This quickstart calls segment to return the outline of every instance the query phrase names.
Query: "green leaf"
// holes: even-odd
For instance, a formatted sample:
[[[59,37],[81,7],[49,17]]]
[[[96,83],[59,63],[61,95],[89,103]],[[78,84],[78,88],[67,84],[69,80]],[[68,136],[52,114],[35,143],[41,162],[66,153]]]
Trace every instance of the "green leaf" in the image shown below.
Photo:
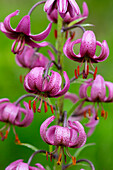
[[[84,97],[83,99],[81,99],[74,104],[72,108],[68,111],[67,116],[67,120],[76,108],[77,106],[81,104],[82,101],[84,101]]]
[[[83,20],[84,19],[88,18],[86,17],[82,17],[78,19],[71,22],[70,23],[69,25],[68,23],[68,27],[70,27]]]
[[[25,146],[30,149],[34,151],[40,150],[39,149],[32,145],[27,143],[20,143],[19,145]]]
[[[73,156],[77,158],[82,150],[89,146],[92,146],[96,144],[94,143],[88,143],[90,144],[86,144],[82,147],[78,149],[77,150]],[[72,161],[72,159],[71,159],[69,163],[73,162]]]

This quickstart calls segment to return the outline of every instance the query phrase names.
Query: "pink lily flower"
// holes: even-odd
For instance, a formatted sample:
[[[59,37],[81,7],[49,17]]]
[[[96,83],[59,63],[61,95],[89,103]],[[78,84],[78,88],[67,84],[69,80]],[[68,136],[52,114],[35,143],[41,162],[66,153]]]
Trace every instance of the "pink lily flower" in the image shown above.
[[[49,63],[49,59],[42,54],[38,52],[36,52],[34,48],[26,46],[25,46],[23,51],[22,52],[22,53],[17,54],[16,57],[16,63],[21,67],[23,67],[31,69],[35,67],[42,67],[46,68],[47,64]],[[54,55],[51,53],[52,52],[48,50],[48,54],[50,55],[51,60],[55,60]],[[51,66],[53,65],[52,63]]]
[[[25,164],[22,159],[20,159],[16,161],[11,163],[8,167],[5,168],[5,170],[18,170],[16,169],[21,170],[45,170],[45,168],[40,164],[39,163],[35,164],[38,168],[29,166],[26,162]]]
[[[72,17],[74,17],[75,13],[78,15],[80,14],[80,10],[78,5],[75,0],[47,0],[44,7],[45,13],[46,11],[48,15],[56,8],[63,19],[68,11],[70,15]]]
[[[26,91],[30,93],[34,93],[38,95],[39,95],[38,101],[41,96],[41,101],[38,110],[39,113],[41,111],[42,101],[44,97],[45,103],[45,112],[47,112],[47,104],[45,99],[49,97],[59,97],[65,94],[68,90],[70,85],[70,81],[68,77],[66,72],[65,71],[63,72],[65,80],[65,85],[63,89],[61,89],[62,79],[59,73],[55,72],[56,71],[51,70],[51,77],[49,74],[44,80],[44,73],[45,69],[41,67],[34,67],[26,76],[24,82],[24,87]],[[49,106],[52,107],[52,105]]]
[[[41,47],[48,45],[48,43],[46,42],[38,43],[33,42],[35,41],[39,41],[43,40],[47,37],[50,32],[52,24],[50,23],[47,28],[46,30],[41,33],[36,35],[32,35],[30,32],[30,16],[28,15],[24,16],[21,20],[16,28],[17,29],[13,29],[10,24],[10,19],[15,16],[19,13],[19,10],[16,11],[10,14],[5,18],[4,22],[1,22],[0,25],[0,30],[10,39],[11,39],[15,40],[12,46],[12,47],[11,51],[15,54],[20,52],[24,49],[24,45],[27,44],[30,46],[38,48]],[[16,46],[17,43],[17,48]]]
[[[113,102],[113,83],[106,81],[104,81],[104,79],[101,75],[97,75],[95,80],[94,81],[91,79],[87,80],[84,85],[83,83],[80,87],[79,92],[80,98],[84,98],[87,101],[93,102],[98,104],[97,105],[96,114],[98,119],[98,114],[97,114],[99,107],[99,103],[104,102]],[[107,116],[107,112],[105,112],[101,104],[102,111],[101,109],[101,116],[105,118],[106,120]],[[88,87],[91,87],[91,91],[90,96],[88,96],[87,91]],[[108,98],[106,92],[106,87],[108,87],[109,93]]]
[[[33,119],[34,115],[33,116],[33,111],[29,109],[29,105],[25,102],[23,102],[25,107],[25,109],[21,107],[19,106],[21,105],[17,105],[16,107],[15,103],[11,103],[8,98],[2,98],[4,99],[0,99],[0,120],[1,122],[5,122],[6,123],[5,126],[3,126],[0,130],[0,135],[2,138],[2,140],[6,139],[10,130],[10,126],[13,125],[13,129],[15,136],[15,138],[16,142],[20,143],[20,142],[16,133],[15,128],[14,126],[25,127],[29,126],[31,123]],[[24,115],[24,119],[21,121],[22,112]],[[6,133],[4,137],[3,132],[6,131]]]
[[[109,54],[109,49],[106,41],[104,40],[101,44],[98,40],[97,42],[96,39],[94,32],[93,34],[93,31],[85,31],[81,39],[78,39],[72,42],[71,43],[71,38],[68,39],[65,44],[63,50],[65,55],[70,59],[81,63],[85,62],[85,66],[84,71],[85,71],[85,75],[88,75],[88,71],[89,69],[88,62],[90,65],[92,70],[93,69],[95,68],[93,67],[92,63],[96,63],[101,62],[107,59],[107,58]],[[75,54],[74,50],[73,49],[73,48],[75,44],[78,44],[81,43],[80,48],[80,50],[79,54]],[[96,47],[99,46],[101,47],[101,52],[99,56],[96,56]],[[94,76],[95,78],[95,75]]]
[[[78,15],[75,13],[73,17],[71,17],[69,12],[68,11],[63,19],[64,25],[65,23],[68,24],[71,22],[81,18],[85,18],[75,24],[79,24],[86,20],[88,16],[88,8],[86,2],[83,2],[83,13]],[[48,19],[52,22],[57,23],[58,15],[58,13],[57,9],[55,9],[49,14],[47,14]]]
[[[40,128],[40,134],[42,138],[43,141],[50,145],[55,145],[56,147],[55,151],[54,151],[50,154],[52,154],[56,152],[60,146],[60,151],[57,164],[60,164],[61,162],[62,154],[64,154],[64,147],[66,148],[66,152],[68,156],[72,158],[73,162],[73,164],[76,164],[76,158],[72,157],[70,153],[69,152],[68,147],[73,148],[79,148],[83,146],[86,142],[86,135],[83,126],[77,121],[73,121],[75,122],[68,121],[68,127],[63,127],[56,125],[52,126],[47,129],[48,125],[55,119],[55,116],[51,116],[43,122]],[[66,155],[64,155],[64,156],[66,160]],[[79,137],[78,135],[79,133]]]

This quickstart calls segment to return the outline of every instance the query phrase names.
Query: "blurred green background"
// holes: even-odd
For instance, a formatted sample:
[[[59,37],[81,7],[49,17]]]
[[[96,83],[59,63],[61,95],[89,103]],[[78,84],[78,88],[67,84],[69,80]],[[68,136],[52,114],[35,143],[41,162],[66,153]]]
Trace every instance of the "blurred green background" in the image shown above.
[[[105,1],[91,0],[86,0],[89,10],[89,16],[85,23],[89,23],[94,24],[94,27],[86,29],[91,29],[95,32],[97,40],[101,42],[105,39],[109,46],[110,50],[110,54],[107,60],[102,63],[98,64],[98,72],[103,76],[106,81],[113,81],[113,45],[113,1],[109,0]],[[83,150],[78,158],[84,158],[88,159],[93,162],[96,170],[112,170],[113,168],[113,113],[113,104],[111,103],[109,104],[103,104],[105,110],[108,111],[108,116],[107,121],[100,117],[100,121],[95,131],[91,137],[87,139],[87,143],[96,143],[96,145],[87,148]],[[22,95],[26,93],[24,89],[22,84],[20,84],[19,77],[21,73],[23,75],[27,73],[26,69],[21,68],[15,64],[15,55],[11,53],[11,46],[13,41],[8,39],[1,31],[0,34],[0,94],[0,98],[8,97],[12,103]],[[14,143],[15,138],[12,129],[11,130],[6,141],[0,141],[0,170],[4,169],[12,162],[18,159],[23,159],[26,163],[29,157],[33,152],[29,149],[23,146],[19,146]],[[39,133],[39,129],[41,124],[47,117],[51,116],[51,112],[47,112],[46,114],[42,112],[43,113],[37,113],[34,115],[34,119],[30,127],[25,128],[21,128],[17,127],[16,131],[22,143],[23,142],[29,143],[40,149],[48,150],[48,146],[42,140]],[[20,10],[19,16],[13,17],[11,21],[14,28],[21,18],[28,13],[29,9],[38,1],[34,0],[0,0],[0,22],[2,22],[7,15],[13,12],[18,9]],[[41,7],[36,8],[31,17],[31,32],[35,34],[40,32],[44,30],[47,26],[48,22],[46,14],[43,11],[43,5],[39,6]],[[74,70],[77,65],[72,60],[69,64],[69,59],[65,58],[64,63],[65,69],[68,73],[69,77],[70,78],[74,76]],[[45,157],[41,155],[37,155],[33,160],[31,166],[38,162],[43,164],[46,168],[47,163],[51,168],[53,164],[49,161],[47,161]],[[55,40],[53,34],[55,26],[54,23],[50,35],[45,39],[54,44]],[[69,91],[78,93],[79,84],[72,84]],[[71,102],[66,101],[65,105],[65,109],[68,110],[72,106]],[[82,11],[82,0],[77,0],[78,3]],[[81,169],[77,166],[69,169]],[[44,47],[44,53],[46,56],[46,50]],[[87,170],[91,169],[86,167],[85,169]],[[74,152],[71,150],[72,154]],[[3,125],[1,122],[1,126]]]

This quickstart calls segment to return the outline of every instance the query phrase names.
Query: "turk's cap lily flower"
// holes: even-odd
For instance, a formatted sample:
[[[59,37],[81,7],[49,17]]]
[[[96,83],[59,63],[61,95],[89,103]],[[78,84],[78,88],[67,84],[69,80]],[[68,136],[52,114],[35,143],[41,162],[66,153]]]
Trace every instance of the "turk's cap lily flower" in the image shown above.
[[[96,39],[95,35],[92,30],[91,32],[89,29],[89,31],[85,31],[81,39],[78,39],[72,42],[71,43],[71,38],[68,39],[65,44],[63,48],[63,49],[65,56],[72,60],[76,61],[80,63],[81,63],[85,62],[85,66],[84,71],[85,69],[85,74],[88,75],[88,67],[87,63],[90,63],[92,69],[93,68],[94,68],[92,64],[92,63],[96,63],[101,62],[105,60],[106,60],[109,55],[109,49],[106,41],[105,40],[101,43],[102,42],[96,41]],[[79,44],[80,42],[80,50],[78,54],[77,55],[74,51],[74,45]],[[100,46],[101,48],[101,52],[99,56],[96,55],[96,50],[97,46]]]
[[[71,17],[69,12],[68,11],[63,19],[64,24],[67,23],[65,24],[69,24],[69,23],[78,19],[83,18],[82,20],[77,22],[76,24],[79,24],[86,20],[86,19],[88,16],[88,8],[86,2],[83,2],[83,13],[79,15],[78,16],[75,12],[74,17]],[[54,9],[49,15],[47,14],[48,19],[52,22],[57,23],[58,17],[58,13],[57,9]]]
[[[31,69],[35,67],[42,67],[46,68],[47,64],[49,63],[49,59],[42,54],[38,52],[36,52],[34,48],[27,46],[25,46],[23,51],[22,52],[22,53],[17,54],[16,57],[16,63],[21,67],[23,67]],[[50,55],[51,60],[55,60],[54,56],[51,52],[51,51],[48,50],[48,54]],[[51,66],[53,65],[52,63]]]
[[[51,152],[53,153],[57,151],[59,146],[60,147],[61,147],[59,156],[58,161],[59,164],[61,160],[59,159],[62,157],[61,154],[64,153],[64,147],[66,147],[67,156],[72,157],[68,150],[68,147],[73,148],[79,148],[83,146],[86,142],[86,134],[82,125],[77,121],[74,122],[68,121],[68,127],[62,127],[58,125],[54,125],[50,127],[47,130],[48,125],[55,119],[55,116],[51,116],[43,122],[40,128],[40,133],[42,140],[48,144],[53,145],[57,146],[56,147],[55,151]]]
[[[45,168],[40,164],[39,163],[35,164],[37,167],[33,167],[29,166],[26,162],[25,164],[22,159],[20,159],[12,163],[7,167],[6,166],[5,170],[18,170],[16,169],[21,170],[45,170]]]
[[[61,91],[61,87],[62,79],[59,73],[55,72],[56,71],[51,70],[51,77],[49,74],[46,79],[43,78],[44,72],[44,68],[40,67],[36,67],[34,68],[26,75],[24,83],[25,90],[28,92],[38,94],[44,96],[45,93],[45,97],[58,97],[63,95],[68,91],[70,84],[70,82],[66,72],[65,71],[63,72],[64,76],[66,82],[64,87]]]
[[[25,102],[23,102],[23,103],[25,107],[26,108],[23,108],[19,105],[16,106],[15,103],[11,103],[8,98],[2,98],[4,99],[0,99],[0,120],[1,122],[5,122],[7,124],[2,128],[0,130],[0,134],[2,138],[3,139],[4,139],[3,132],[6,131],[6,133],[5,137],[6,139],[9,132],[11,124],[12,125],[14,125],[13,128],[13,130],[15,134],[16,137],[17,135],[15,131],[15,128],[14,127],[15,125],[20,127],[26,127],[30,125],[33,119],[33,111],[29,109],[29,105]],[[23,113],[24,114],[24,118],[22,121],[21,119]]]
[[[30,16],[28,15],[24,16],[20,21],[16,28],[17,29],[13,29],[10,24],[10,19],[15,16],[19,13],[19,10],[16,11],[10,14],[5,18],[4,22],[1,22],[0,25],[0,30],[10,39],[15,40],[12,46],[12,51],[13,53],[17,53],[22,52],[23,48],[24,50],[24,45],[27,44],[30,46],[38,48],[41,47],[48,45],[48,43],[46,42],[38,43],[33,42],[35,41],[39,41],[43,40],[47,37],[50,32],[52,24],[50,23],[47,28],[46,30],[41,33],[36,35],[32,35],[30,31]],[[17,43],[17,48],[16,46]]]
[[[80,14],[80,10],[78,5],[75,0],[47,0],[44,7],[45,13],[46,11],[48,15],[56,8],[63,19],[68,11],[70,15],[72,17],[74,17],[75,13],[78,15]]]

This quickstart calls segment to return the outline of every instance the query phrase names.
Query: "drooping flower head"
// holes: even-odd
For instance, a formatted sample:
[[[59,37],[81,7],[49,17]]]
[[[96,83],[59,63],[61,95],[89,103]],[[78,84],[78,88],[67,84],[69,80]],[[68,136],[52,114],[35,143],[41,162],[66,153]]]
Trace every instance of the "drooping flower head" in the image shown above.
[[[26,108],[23,108],[19,105],[16,106],[15,103],[11,103],[8,98],[2,98],[4,99],[0,99],[0,120],[1,122],[5,122],[5,126],[3,126],[0,130],[0,136],[2,137],[2,141],[3,140],[8,137],[7,136],[9,132],[10,128],[11,125],[15,125],[13,126],[14,135],[15,133],[15,138],[16,142],[20,142],[16,133],[15,128],[15,127],[14,126],[24,127],[26,127],[30,125],[33,119],[33,114],[32,110],[29,109],[29,105],[25,102],[23,103],[25,107]],[[22,120],[21,121],[22,113],[24,114],[24,119]],[[5,136],[4,136],[3,132],[6,132]]]
[[[86,3],[84,1],[83,4],[83,13],[79,15],[78,15],[75,13],[73,17],[71,17],[69,12],[68,11],[63,19],[63,23],[65,24],[69,24],[69,23],[78,19],[83,18],[82,20],[77,22],[76,24],[79,24],[83,22],[88,16],[88,8]],[[58,17],[58,12],[56,8],[49,14],[47,14],[48,19],[52,22],[57,23]]]
[[[78,15],[80,14],[80,10],[78,5],[75,0],[47,0],[44,7],[45,13],[46,11],[48,15],[56,8],[63,19],[68,11],[70,15],[72,17],[74,17],[76,12],[77,16]]]
[[[39,163],[35,164],[37,167],[33,167],[29,166],[26,162],[25,164],[22,159],[20,159],[16,161],[11,163],[8,167],[7,166],[5,170],[18,170],[16,169],[21,170],[45,170],[45,168],[40,164]]]
[[[105,112],[103,108],[101,103],[104,102],[113,102],[113,83],[106,81],[104,81],[104,79],[101,75],[97,75],[95,80],[94,81],[91,79],[87,80],[85,83],[80,86],[79,92],[80,98],[84,98],[87,102],[88,101],[92,102],[97,103],[96,114],[97,119],[98,117],[98,110],[101,108],[101,116],[105,117],[106,120],[107,116],[107,112]],[[91,87],[91,90],[90,97],[87,92],[89,87]],[[106,92],[106,87],[108,87],[109,93],[108,98]],[[99,102],[101,105],[101,106],[100,108],[99,106]]]
[[[16,55],[16,63],[21,67],[23,67],[31,69],[35,67],[42,67],[46,68],[47,64],[49,63],[49,59],[42,54],[38,52],[36,52],[34,48],[26,46],[25,45],[24,49],[20,55],[20,53]],[[51,60],[54,60],[55,59],[53,53],[52,55],[51,51],[48,50],[48,54],[50,55]],[[51,65],[52,67],[52,64]]]
[[[64,53],[66,56],[67,57],[72,60],[82,63],[84,62],[85,63],[84,72],[85,76],[84,77],[88,75],[89,68],[88,63],[90,64],[92,70],[94,68],[92,64],[92,63],[96,63],[101,62],[107,59],[107,58],[109,54],[109,49],[106,41],[104,40],[101,44],[98,40],[97,42],[96,39],[94,32],[93,34],[93,31],[85,31],[81,39],[78,39],[72,42],[71,43],[71,38],[68,39],[65,44],[63,49]],[[81,43],[80,46],[80,50],[79,54],[75,54],[74,49],[74,45],[77,44],[78,44]],[[96,47],[99,46],[101,47],[101,52],[99,56],[96,56]],[[95,79],[95,74],[94,77]],[[96,69],[95,70],[96,72]]]
[[[60,151],[57,164],[61,164],[62,154],[64,154],[64,146],[66,149],[67,155],[72,158],[73,162],[73,164],[76,164],[76,158],[71,156],[71,154],[69,152],[68,147],[73,148],[79,148],[83,146],[86,142],[86,134],[83,127],[78,121],[73,121],[75,122],[68,121],[68,126],[66,127],[62,127],[58,125],[56,125],[52,126],[47,129],[48,125],[55,119],[55,116],[51,116],[43,122],[40,128],[40,134],[44,142],[45,142],[50,145],[55,145],[56,147],[55,151],[52,152],[52,154],[56,152],[60,146]],[[66,162],[66,155],[64,155],[65,159]]]
[[[10,14],[5,18],[4,22],[1,22],[0,25],[0,30],[10,39],[11,39],[15,40],[12,46],[12,47],[11,51],[16,54],[17,53],[22,52],[23,48],[24,50],[24,45],[27,44],[30,46],[38,48],[41,47],[48,45],[48,43],[47,42],[37,43],[33,42],[36,41],[40,41],[45,39],[48,35],[51,29],[52,24],[50,23],[47,28],[46,30],[41,33],[36,35],[32,35],[30,32],[30,16],[28,15],[24,16],[20,21],[16,28],[17,29],[13,29],[10,24],[10,19],[15,16],[19,13],[19,10],[16,11]]]
[[[84,125],[89,128],[90,128],[88,134],[87,132],[87,136],[91,136],[94,131],[96,126],[99,122],[99,121],[96,116],[98,115],[96,115],[96,111],[95,109],[92,105],[88,105],[84,107],[83,106],[85,102],[85,100],[81,102],[76,108],[73,112],[71,116],[70,116],[68,120],[73,121],[80,121],[84,118],[83,117],[88,119],[90,121]],[[69,99],[74,103],[78,102],[79,100],[78,96],[72,93],[67,92],[64,97],[66,98],[64,99]]]
[[[65,80],[65,85],[63,89],[61,89],[62,79],[59,73],[56,72],[52,70],[50,72],[51,75],[47,75],[47,76],[48,77],[44,78],[45,69],[41,67],[34,67],[26,76],[24,82],[24,87],[27,92],[32,93],[39,95],[38,100],[41,98],[41,101],[39,107],[37,111],[39,112],[41,111],[41,107],[43,99],[44,98],[45,113],[46,111],[47,113],[47,107],[46,98],[51,97],[59,97],[63,95],[68,91],[70,84],[70,82],[66,72],[65,71],[63,72]],[[53,106],[51,105],[50,105],[51,107]],[[52,107],[51,109],[53,110]]]

